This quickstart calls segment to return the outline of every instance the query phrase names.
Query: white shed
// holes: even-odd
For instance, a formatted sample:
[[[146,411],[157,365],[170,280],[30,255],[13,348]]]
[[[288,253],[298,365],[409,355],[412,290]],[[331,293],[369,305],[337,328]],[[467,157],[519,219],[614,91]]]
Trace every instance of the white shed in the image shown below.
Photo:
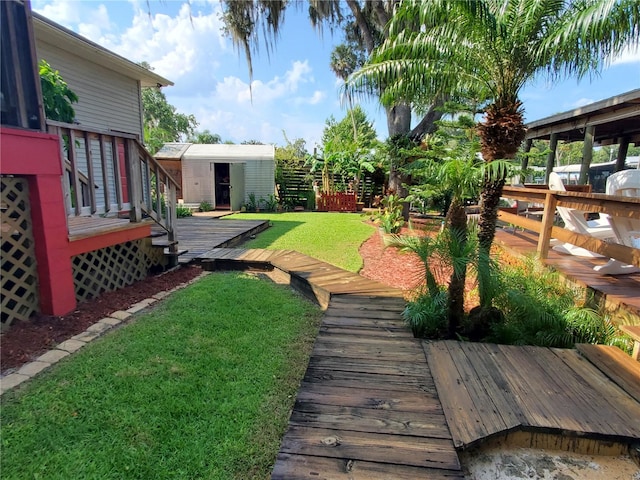
[[[183,201],[187,204],[198,204],[203,201],[209,202],[216,209],[224,209],[239,210],[243,204],[248,202],[249,195],[254,194],[256,200],[266,199],[275,194],[275,147],[271,145],[192,144],[191,144],[167,144],[154,156],[161,162],[178,161],[177,154],[181,163],[181,188]]]

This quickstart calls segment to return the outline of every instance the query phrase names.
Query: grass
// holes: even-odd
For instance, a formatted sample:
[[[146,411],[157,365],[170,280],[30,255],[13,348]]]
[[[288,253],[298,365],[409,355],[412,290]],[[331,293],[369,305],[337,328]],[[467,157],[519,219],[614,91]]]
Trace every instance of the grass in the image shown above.
[[[321,312],[313,305],[284,287],[243,274],[212,274],[170,297],[149,313],[89,345],[16,391],[4,395],[2,399],[2,479],[46,478],[123,479],[205,478],[210,479],[229,479],[268,478],[285,428],[319,323]]]
[[[243,244],[244,248],[291,249],[339,267],[352,272],[357,272],[363,267],[363,262],[358,253],[360,245],[371,236],[374,230],[373,225],[365,222],[366,217],[360,214],[308,212],[266,213],[238,214],[226,217],[230,219],[259,219],[268,220],[273,224],[270,228],[258,235],[256,239]]]

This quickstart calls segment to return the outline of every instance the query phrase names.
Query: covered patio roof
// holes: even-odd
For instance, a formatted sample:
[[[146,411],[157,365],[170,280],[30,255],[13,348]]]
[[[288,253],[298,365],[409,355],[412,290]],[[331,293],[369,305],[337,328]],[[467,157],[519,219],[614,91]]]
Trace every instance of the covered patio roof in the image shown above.
[[[558,141],[572,142],[584,140],[586,127],[593,127],[594,135],[593,142],[597,145],[608,145],[618,143],[623,139],[626,144],[631,143],[640,144],[640,88],[620,95],[615,96],[569,111],[561,113],[528,123],[527,128],[526,140],[549,140],[552,134],[556,134]]]

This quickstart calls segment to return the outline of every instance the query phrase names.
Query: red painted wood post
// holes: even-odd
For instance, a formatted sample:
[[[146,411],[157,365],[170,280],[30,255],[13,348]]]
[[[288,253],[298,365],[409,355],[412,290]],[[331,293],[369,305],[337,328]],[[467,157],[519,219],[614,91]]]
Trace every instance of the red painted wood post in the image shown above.
[[[62,188],[62,164],[60,140],[57,136],[32,131],[3,128],[0,131],[0,173],[26,177],[29,185],[31,217],[38,276],[40,309],[42,313],[49,315],[65,315],[76,307],[66,216],[66,208]]]
[[[40,310],[43,314],[59,316],[64,315],[74,310],[76,306],[76,301],[71,260],[69,252],[68,232],[63,194],[59,175],[36,175],[28,177],[30,195],[31,211],[39,284],[39,296]]]

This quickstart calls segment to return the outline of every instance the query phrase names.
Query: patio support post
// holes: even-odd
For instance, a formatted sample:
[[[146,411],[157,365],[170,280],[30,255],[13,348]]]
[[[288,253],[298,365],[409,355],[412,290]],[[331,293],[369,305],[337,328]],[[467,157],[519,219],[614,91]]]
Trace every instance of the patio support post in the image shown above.
[[[542,220],[542,224],[539,237],[537,249],[540,258],[545,260],[548,256],[548,253],[554,221],[557,203],[557,199],[553,192],[548,192],[545,199],[544,211]]]
[[[548,184],[549,180],[550,173],[552,172],[555,165],[556,153],[557,147],[558,137],[557,133],[550,133],[550,140],[549,147],[550,151],[547,156],[546,170],[545,175],[545,183]]]
[[[615,171],[616,172],[623,170],[625,165],[625,161],[627,156],[629,143],[629,138],[624,136],[619,138],[619,147],[617,156],[616,160]]]
[[[581,166],[579,178],[578,182],[580,185],[584,185],[588,183],[588,173],[590,165],[592,160],[593,152],[593,147],[595,130],[595,126],[591,125],[586,127],[585,131],[585,135],[583,145]]]

